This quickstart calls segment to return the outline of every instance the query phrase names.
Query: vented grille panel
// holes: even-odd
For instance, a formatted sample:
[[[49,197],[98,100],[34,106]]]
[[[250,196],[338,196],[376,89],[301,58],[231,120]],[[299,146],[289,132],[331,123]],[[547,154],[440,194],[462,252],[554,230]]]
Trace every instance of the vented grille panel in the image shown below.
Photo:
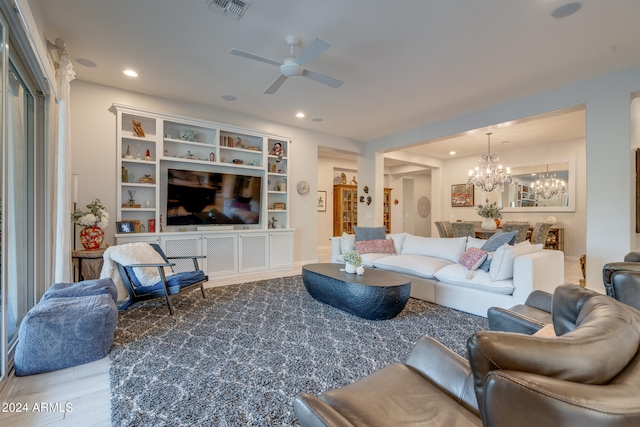
[[[242,17],[247,9],[251,3],[239,0],[208,0],[208,8],[214,11],[225,15],[231,18],[238,20]]]
[[[267,240],[267,235],[258,235],[256,236],[243,236],[241,239],[241,271],[256,269],[263,269],[267,267],[267,262],[266,258],[267,250],[266,244]]]
[[[205,254],[207,257],[207,272],[213,276],[213,273],[224,274],[232,274],[237,272],[237,264],[236,260],[237,248],[237,241],[235,236],[206,237],[205,250]]]
[[[186,239],[180,238],[182,239],[168,239],[164,241],[164,252],[167,257],[176,256],[184,256],[199,255],[199,238],[192,238]],[[170,260],[169,261],[176,264],[173,268],[175,273],[190,271],[194,270],[192,259],[178,260]],[[199,260],[199,268],[203,268],[202,261],[204,260]]]

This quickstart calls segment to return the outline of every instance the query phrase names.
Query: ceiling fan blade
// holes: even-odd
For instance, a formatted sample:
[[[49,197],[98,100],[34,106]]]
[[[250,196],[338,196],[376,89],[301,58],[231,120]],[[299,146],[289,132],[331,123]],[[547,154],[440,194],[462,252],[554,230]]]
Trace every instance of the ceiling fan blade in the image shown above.
[[[281,74],[264,92],[264,94],[273,94],[280,88],[287,78],[287,77]]]
[[[315,72],[310,71],[305,69],[302,74],[302,76],[306,77],[318,82],[337,89],[343,84],[343,81],[329,77],[325,75]]]
[[[295,58],[295,62],[302,66],[307,63],[326,50],[332,45],[324,40],[320,38],[316,38],[304,51]]]
[[[233,48],[230,52],[231,54],[250,59],[255,60],[269,64],[274,65],[279,67],[282,63],[275,61],[250,53],[240,50]]]

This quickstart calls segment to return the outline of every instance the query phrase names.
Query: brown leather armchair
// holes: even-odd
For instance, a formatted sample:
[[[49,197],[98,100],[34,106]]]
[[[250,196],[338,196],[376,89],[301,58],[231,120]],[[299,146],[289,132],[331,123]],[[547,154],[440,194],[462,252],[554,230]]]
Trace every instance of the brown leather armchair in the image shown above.
[[[404,363],[392,364],[350,385],[315,396],[302,392],[294,400],[294,409],[301,426],[400,426],[404,425],[467,426],[635,426],[640,424],[640,313],[609,297],[574,285],[562,285],[554,291],[552,316],[557,337],[548,338],[517,333],[484,331],[474,334],[468,342],[469,362],[428,337],[420,339]]]
[[[640,252],[630,252],[625,257],[623,262],[616,262],[605,264],[603,268],[603,281],[607,295],[611,296],[616,299],[637,309],[640,310]]]

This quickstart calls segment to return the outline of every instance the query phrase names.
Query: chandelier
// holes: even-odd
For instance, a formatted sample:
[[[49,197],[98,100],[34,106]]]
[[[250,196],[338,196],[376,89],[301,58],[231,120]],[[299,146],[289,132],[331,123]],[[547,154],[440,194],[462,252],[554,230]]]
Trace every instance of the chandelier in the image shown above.
[[[468,187],[473,185],[486,192],[490,192],[496,190],[503,191],[504,185],[512,183],[510,168],[503,169],[502,165],[499,164],[499,155],[490,153],[490,135],[493,133],[487,133],[488,139],[488,153],[480,157],[479,165],[473,170],[469,170],[469,177],[467,183]]]
[[[561,193],[566,193],[566,185],[564,181],[556,178],[555,172],[549,174],[549,168],[547,163],[547,170],[538,180],[531,184],[531,190],[533,193],[536,200],[548,200],[556,197]]]

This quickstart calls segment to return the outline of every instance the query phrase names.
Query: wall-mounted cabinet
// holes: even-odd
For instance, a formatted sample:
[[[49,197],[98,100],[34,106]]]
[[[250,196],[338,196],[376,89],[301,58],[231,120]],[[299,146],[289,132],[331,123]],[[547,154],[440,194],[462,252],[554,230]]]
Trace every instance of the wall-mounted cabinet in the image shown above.
[[[144,232],[148,236],[164,233],[201,231],[208,236],[198,251],[208,255],[219,244],[225,244],[224,248],[217,248],[216,257],[218,263],[211,272],[250,271],[269,268],[267,234],[262,235],[263,244],[241,245],[240,237],[244,231],[254,233],[259,230],[288,230],[290,215],[289,190],[287,183],[290,163],[287,155],[291,147],[291,140],[284,137],[204,120],[173,115],[114,103],[117,120],[117,159],[118,177],[116,185],[117,203],[116,221],[133,221],[138,232],[134,235],[116,234],[118,242],[142,241]],[[170,185],[174,182],[170,171],[186,172],[189,176],[180,183],[180,187],[193,189],[191,204],[173,196]],[[238,249],[250,252],[259,246],[263,248],[259,265],[253,265],[257,258],[238,255]],[[171,252],[191,252],[191,248],[173,248],[173,241],[164,234],[162,240]],[[235,240],[231,248],[229,237],[221,237],[226,232],[232,232]],[[232,183],[225,178],[235,177]],[[183,222],[175,220],[178,215]],[[214,177],[220,181],[211,182]]]

